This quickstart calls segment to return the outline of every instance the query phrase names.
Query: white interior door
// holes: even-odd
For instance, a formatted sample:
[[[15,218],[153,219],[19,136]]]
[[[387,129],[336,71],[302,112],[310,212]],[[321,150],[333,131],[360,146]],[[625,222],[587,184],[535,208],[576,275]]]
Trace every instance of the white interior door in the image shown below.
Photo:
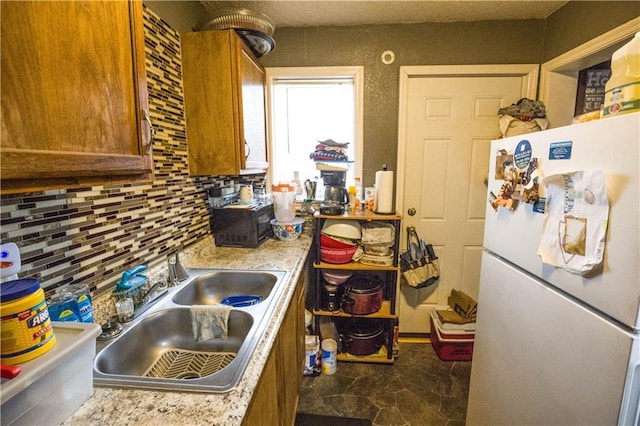
[[[441,277],[437,285],[417,290],[405,285],[400,286],[399,299],[400,333],[429,333],[429,313],[439,305],[445,305],[452,289],[461,290],[477,300],[483,235],[486,192],[485,180],[488,169],[490,141],[499,137],[497,110],[518,101],[522,97],[535,98],[535,82],[537,78],[537,65],[514,66],[404,67],[401,83],[398,171],[398,211],[403,213],[405,227],[413,224],[422,240],[432,244],[439,259]],[[406,231],[403,229],[403,249],[406,244]]]

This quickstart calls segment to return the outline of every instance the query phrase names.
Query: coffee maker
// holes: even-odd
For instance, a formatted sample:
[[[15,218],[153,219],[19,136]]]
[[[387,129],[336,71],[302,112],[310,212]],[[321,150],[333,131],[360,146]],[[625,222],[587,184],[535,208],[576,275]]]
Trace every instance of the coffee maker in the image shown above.
[[[327,215],[341,215],[345,212],[349,199],[348,192],[345,186],[346,176],[346,171],[334,171],[322,170],[320,175],[324,183],[324,198],[320,206],[320,213]]]

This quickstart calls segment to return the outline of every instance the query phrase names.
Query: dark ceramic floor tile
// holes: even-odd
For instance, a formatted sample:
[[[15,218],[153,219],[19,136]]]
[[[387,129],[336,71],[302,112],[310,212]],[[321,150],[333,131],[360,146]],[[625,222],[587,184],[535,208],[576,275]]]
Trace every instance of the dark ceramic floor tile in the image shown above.
[[[443,426],[447,424],[448,418],[439,412],[439,405],[436,407],[426,402],[422,394],[420,397],[408,390],[404,390],[395,394],[397,407],[409,424],[413,426],[424,425],[436,426],[441,425]]]
[[[398,379],[382,375],[371,374],[354,380],[352,384],[345,393],[350,394],[354,394],[368,397],[383,396],[388,393],[390,389],[395,389],[401,386]]]
[[[334,395],[343,393],[352,385],[356,378],[346,377],[344,375],[335,373],[334,375],[322,375],[312,378],[308,385],[314,389],[321,395]]]
[[[298,408],[298,412],[304,413],[315,414],[326,414],[332,411],[331,407],[327,406],[324,402],[322,398],[314,389],[307,387],[303,387],[300,392],[299,399]]]
[[[436,392],[440,380],[440,376],[420,370],[408,370],[406,374],[402,377],[399,380],[405,388],[417,394],[424,392]]]
[[[440,412],[446,416],[451,420],[458,421],[464,421],[466,417],[466,401],[458,398],[443,397]]]
[[[342,417],[348,417],[372,419],[377,415],[378,409],[368,398],[360,396],[344,394],[346,395],[340,395],[323,397],[324,402],[335,410]]]
[[[423,364],[423,368],[429,371],[433,374],[441,375],[443,376],[448,375],[452,367],[455,362],[449,361],[443,361],[438,357],[430,346],[429,346],[424,358]]]
[[[401,344],[399,357],[392,365],[382,364],[339,362],[336,373],[330,376],[304,377],[299,404],[299,412],[303,413],[318,414],[371,419],[375,426],[406,426],[435,425],[460,426],[464,425],[471,366],[471,362],[441,361],[430,344]]]
[[[406,421],[397,407],[393,406],[393,407],[384,408],[379,411],[376,417],[373,421],[373,426],[409,426],[409,423]]]
[[[469,392],[469,378],[464,379],[456,377],[452,377],[452,385],[451,392],[448,396],[460,398],[464,398],[465,402]]]
[[[368,397],[373,404],[380,409],[391,407],[395,406],[396,401],[393,395],[402,388],[388,388],[385,392],[381,392],[373,394]]]
[[[451,369],[451,375],[458,377],[463,378],[469,379],[471,371],[471,365],[472,365],[471,361],[456,361]]]

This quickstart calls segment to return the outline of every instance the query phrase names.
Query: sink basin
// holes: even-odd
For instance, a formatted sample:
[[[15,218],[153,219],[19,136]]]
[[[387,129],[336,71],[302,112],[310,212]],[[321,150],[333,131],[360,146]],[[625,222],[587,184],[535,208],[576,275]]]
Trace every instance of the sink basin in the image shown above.
[[[217,304],[227,297],[242,296],[260,296],[264,301],[268,298],[276,283],[278,277],[270,272],[266,272],[214,271],[216,272],[205,273],[195,278],[191,284],[178,291],[173,298],[173,302],[179,305],[206,305]]]
[[[133,321],[123,325],[124,331],[113,340],[96,343],[96,355],[93,365],[94,385],[101,386],[131,387],[135,388],[220,393],[227,392],[237,386],[256,348],[267,328],[272,314],[283,291],[288,273],[284,271],[255,271],[198,269],[189,271],[190,277],[185,283],[169,290],[169,294]],[[227,297],[238,295],[260,295],[264,300],[260,303],[240,308],[232,308],[228,320],[228,339],[216,338],[199,342],[193,338],[189,305],[199,305],[214,304]]]
[[[143,319],[130,331],[100,353],[96,359],[95,368],[102,373],[132,375],[146,377],[158,377],[194,379],[208,376],[225,367],[229,362],[221,362],[220,369],[206,365],[215,362],[215,358],[233,360],[244,342],[253,324],[253,316],[237,309],[230,312],[228,323],[228,338],[224,340],[219,338],[198,342],[192,338],[191,317],[189,308],[170,308],[150,314]]]

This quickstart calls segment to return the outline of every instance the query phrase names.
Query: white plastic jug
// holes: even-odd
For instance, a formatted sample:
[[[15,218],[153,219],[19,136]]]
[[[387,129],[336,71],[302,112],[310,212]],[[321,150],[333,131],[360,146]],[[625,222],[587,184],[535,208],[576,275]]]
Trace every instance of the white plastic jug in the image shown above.
[[[284,223],[291,222],[295,217],[295,196],[296,198],[295,188],[281,184],[272,186],[272,192],[274,207],[274,211],[276,219],[279,223]]]
[[[634,35],[636,36],[621,48],[613,53],[611,63],[611,76],[605,86],[605,97],[604,106],[602,114],[604,117],[640,111],[640,31]]]

